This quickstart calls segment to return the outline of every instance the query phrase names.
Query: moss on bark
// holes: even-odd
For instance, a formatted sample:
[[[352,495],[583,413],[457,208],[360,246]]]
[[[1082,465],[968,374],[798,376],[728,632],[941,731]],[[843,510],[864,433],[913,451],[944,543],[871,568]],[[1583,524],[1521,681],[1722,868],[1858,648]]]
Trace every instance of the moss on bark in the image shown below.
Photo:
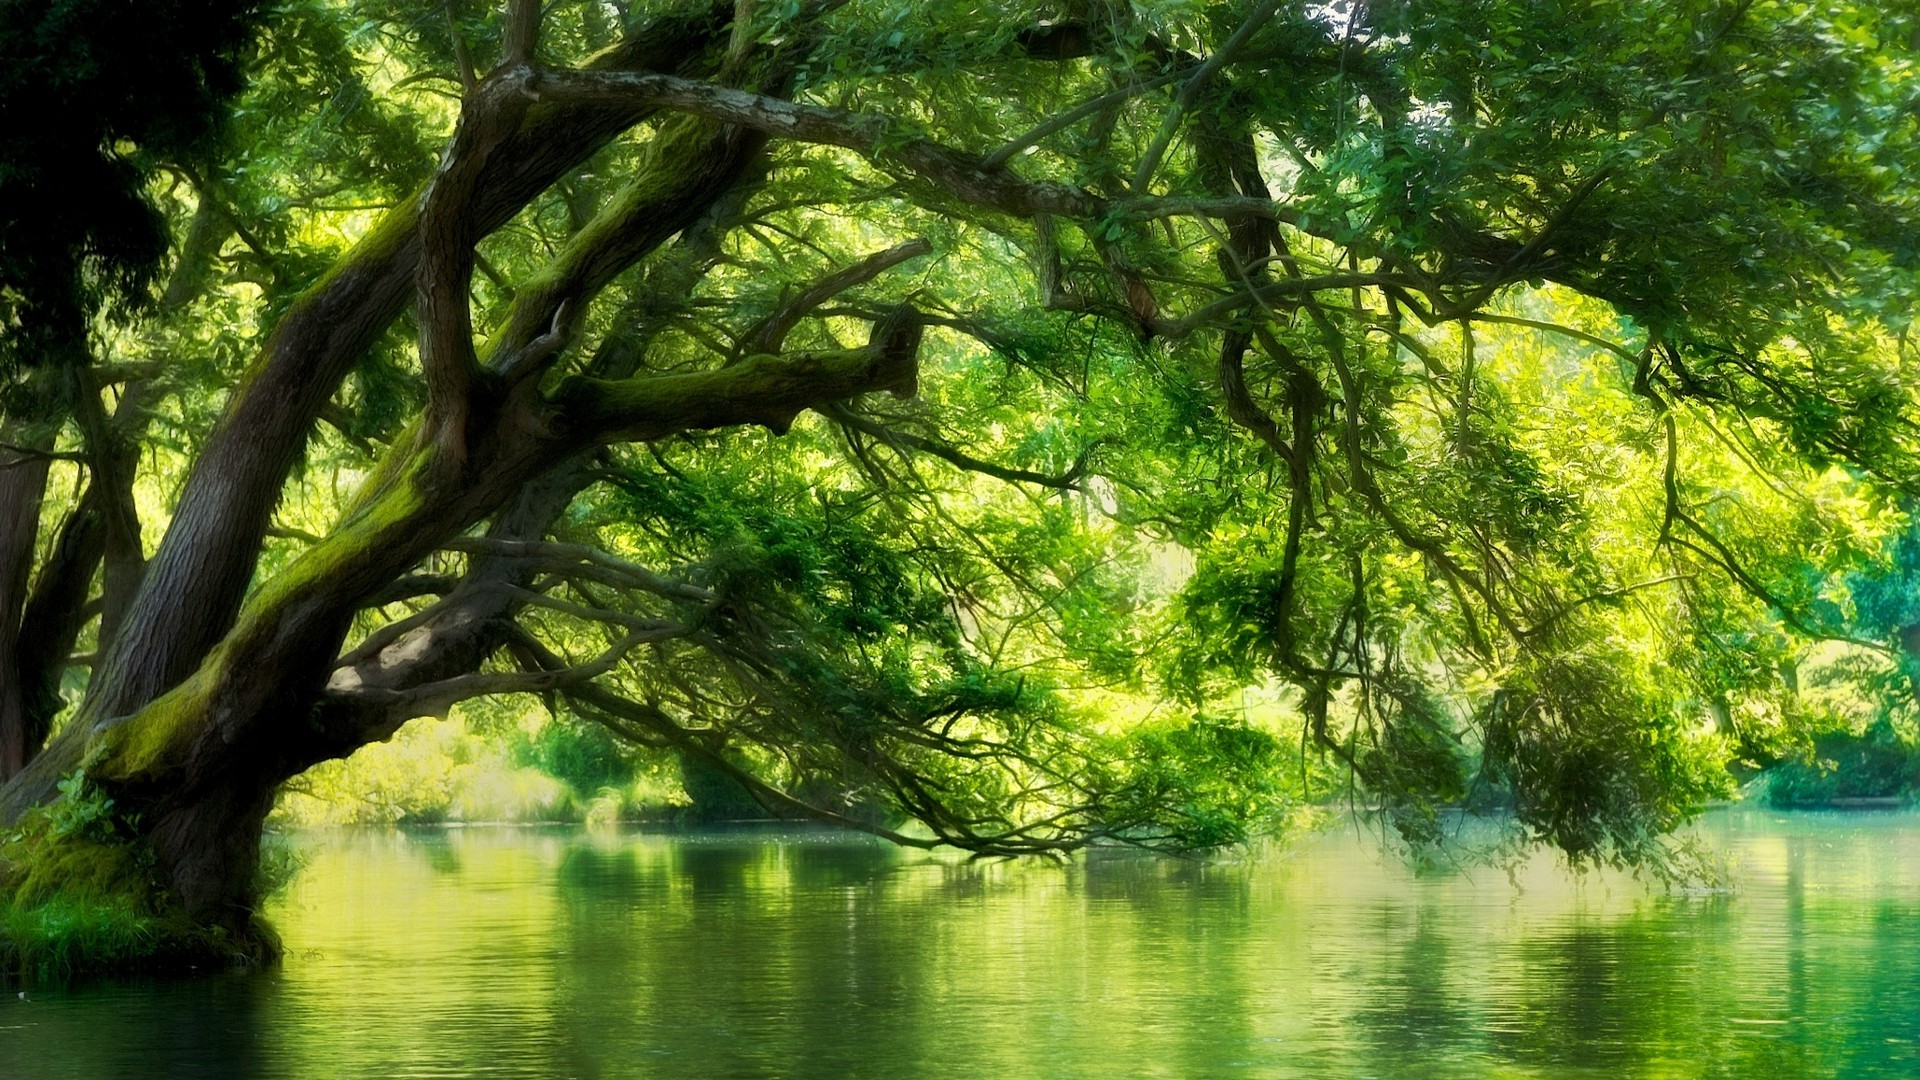
[[[112,799],[80,772],[61,781],[59,798],[28,813],[0,841],[0,968],[32,981],[94,972],[181,971],[269,963],[279,955],[279,942],[270,928],[256,918],[242,932],[194,921],[163,884],[152,849]]]

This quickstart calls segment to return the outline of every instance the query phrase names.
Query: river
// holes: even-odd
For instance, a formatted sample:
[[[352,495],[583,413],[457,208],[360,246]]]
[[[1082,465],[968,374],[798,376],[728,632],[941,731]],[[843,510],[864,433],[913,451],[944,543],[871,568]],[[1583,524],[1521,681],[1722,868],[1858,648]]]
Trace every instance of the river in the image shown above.
[[[1671,892],[1616,874],[1572,875],[1546,857],[1509,872],[1489,867],[1417,874],[1348,827],[1249,857],[1201,862],[1102,852],[1066,863],[964,861],[835,833],[744,831],[683,834],[512,828],[302,834],[292,839],[307,862],[272,910],[289,954],[272,972],[41,986],[0,1000],[0,1078],[38,1078],[789,1077],[1909,1077],[1920,1075],[1920,815],[1783,814],[1735,808],[1710,814],[1696,831],[1728,864],[1730,888]]]

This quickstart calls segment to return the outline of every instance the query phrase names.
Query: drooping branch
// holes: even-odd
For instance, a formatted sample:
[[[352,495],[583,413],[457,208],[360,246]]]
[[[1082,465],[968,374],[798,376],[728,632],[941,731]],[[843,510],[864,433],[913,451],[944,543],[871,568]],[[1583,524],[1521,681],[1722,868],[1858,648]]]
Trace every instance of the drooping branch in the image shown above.
[[[1011,483],[1023,483],[1062,490],[1081,490],[1087,467],[1087,457],[1085,453],[1064,473],[1056,475],[1005,466],[968,454],[948,444],[884,425],[841,404],[835,404],[826,411],[829,416],[845,426],[893,446],[928,454],[960,469],[993,477]]]
[[[911,836],[868,821],[844,815],[784,792],[728,758],[684,726],[677,724],[659,708],[624,697],[595,682],[565,686],[561,694],[579,715],[603,725],[616,734],[640,743],[660,742],[694,756],[740,783],[762,806],[772,812],[784,812],[876,835],[906,847],[933,848],[945,843],[942,839]],[[527,652],[537,662],[552,656],[534,641]]]
[[[1049,137],[1129,100],[1173,82],[1189,74],[1187,70],[1181,69],[1127,85],[1094,98],[1049,119],[1010,140],[982,159],[982,168],[990,170],[1002,167],[1016,155]]]
[[[442,546],[445,550],[513,559],[537,571],[576,575],[618,588],[644,591],[671,600],[693,603],[711,603],[715,597],[708,589],[667,577],[647,568],[586,545],[479,537],[454,539]]]
[[[1136,195],[1148,194],[1148,184],[1172,141],[1185,114],[1213,77],[1243,49],[1256,33],[1270,22],[1279,5],[1279,0],[1261,0],[1243,24],[1184,82],[1167,109],[1153,141],[1142,155],[1129,186]]]
[[[885,166],[898,166],[935,183],[965,201],[1025,217],[1044,212],[1077,219],[1086,217],[1096,202],[1086,191],[1062,183],[1021,179],[1002,169],[984,169],[982,159],[926,138],[913,136],[904,121],[872,113],[857,113],[804,104],[679,77],[646,73],[547,69],[540,72],[531,88],[544,100],[568,104],[668,108],[754,129],[778,138],[843,147]]]
[[[1090,224],[1112,217],[1143,219],[1173,216],[1231,217],[1251,214],[1283,220],[1328,238],[1335,235],[1300,218],[1283,205],[1251,196],[1199,199],[1189,197],[1104,199],[1074,185],[1019,177],[1001,163],[916,135],[910,122],[881,114],[847,111],[795,102],[676,76],[645,73],[545,69],[539,72],[533,88],[544,100],[582,104],[624,103],[672,109],[761,131],[774,138],[841,147],[856,152],[881,168],[901,170],[935,185],[964,202],[1024,218],[1049,215]],[[1331,289],[1370,285],[1423,293],[1438,286],[1403,267],[1391,273],[1339,275],[1367,280],[1328,281],[1315,287]],[[1174,324],[1174,333],[1187,334],[1249,304],[1251,299],[1236,295],[1205,307]],[[1502,238],[1475,234],[1458,238],[1462,246],[1510,255],[1523,245]]]
[[[404,689],[358,686],[328,688],[327,704],[361,713],[371,710],[382,714],[381,724],[396,726],[413,717],[444,714],[453,704],[478,697],[517,693],[542,693],[593,680],[613,670],[628,654],[641,645],[686,634],[686,627],[674,623],[659,622],[631,627],[617,642],[589,661],[560,668],[518,672],[479,672],[440,680]]]
[[[1413,282],[1384,273],[1348,272],[1306,277],[1286,277],[1263,284],[1253,289],[1242,288],[1216,301],[1203,305],[1167,327],[1161,335],[1175,341],[1200,330],[1212,328],[1223,317],[1249,307],[1266,307],[1294,302],[1319,292],[1360,288],[1380,288],[1409,289],[1417,287]]]
[[[368,601],[367,607],[381,607],[424,596],[443,596],[458,587],[459,579],[452,574],[418,573],[399,578],[383,589]]]

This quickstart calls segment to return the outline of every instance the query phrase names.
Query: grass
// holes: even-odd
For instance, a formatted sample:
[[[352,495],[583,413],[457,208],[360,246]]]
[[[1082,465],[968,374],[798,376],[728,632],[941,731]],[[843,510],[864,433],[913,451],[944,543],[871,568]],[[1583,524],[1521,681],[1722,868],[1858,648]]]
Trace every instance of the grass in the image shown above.
[[[258,927],[258,939],[242,943],[222,929],[192,926],[183,919],[149,914],[127,904],[57,897],[38,904],[6,903],[0,906],[0,969],[14,973],[24,982],[48,982],[80,975],[107,973],[156,973],[223,968],[263,962],[278,954],[278,943],[269,929]]]

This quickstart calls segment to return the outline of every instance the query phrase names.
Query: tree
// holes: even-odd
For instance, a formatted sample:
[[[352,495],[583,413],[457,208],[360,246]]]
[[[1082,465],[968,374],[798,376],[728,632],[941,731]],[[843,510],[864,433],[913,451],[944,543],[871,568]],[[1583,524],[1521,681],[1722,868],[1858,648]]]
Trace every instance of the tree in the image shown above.
[[[1273,732],[1214,707],[1229,688],[1266,685],[1304,739],[1384,801],[1416,841],[1438,836],[1434,808],[1496,785],[1534,836],[1580,857],[1639,858],[1718,783],[1697,706],[1728,682],[1702,660],[1712,617],[1818,635],[1832,629],[1752,557],[1765,516],[1731,513],[1689,472],[1715,433],[1803,487],[1842,462],[1847,484],[1874,493],[1910,488],[1915,475],[1905,325],[1915,251],[1910,139],[1913,12],[1867,5],[998,5],[811,3],[662,6],[513,4],[496,18],[449,5],[429,19],[376,4],[293,4],[263,25],[228,145],[213,165],[129,131],[108,164],[144,165],[181,227],[159,315],[102,312],[76,351],[68,435],[43,419],[9,476],[69,453],[96,490],[127,492],[145,426],[159,418],[185,475],[154,556],[141,568],[123,493],[88,681],[72,717],[45,691],[86,632],[94,568],[112,546],[88,539],[85,498],[53,534],[19,625],[7,690],[33,714],[6,736],[29,761],[0,791],[17,902],[44,900],[81,878],[260,949],[252,916],[260,826],[278,788],[315,765],[463,700],[511,692],[731,774],[768,806],[982,853],[1065,851],[1097,839],[1202,847],[1243,836],[1271,808],[1284,762]],[[1143,687],[1140,569],[1173,544],[1198,553],[1159,672],[1192,721],[1118,726],[1087,717],[1085,685]],[[1530,383],[1598,385],[1582,418],[1612,427],[1566,432],[1532,419]],[[31,484],[9,491],[14,552],[60,502]],[[1655,656],[1631,642],[1681,612],[1699,632]],[[194,432],[194,380],[231,387],[216,424]],[[877,825],[849,807],[879,798],[925,827]],[[127,344],[168,363],[112,363],[81,354]],[[43,315],[10,292],[17,334]],[[1838,535],[1830,514],[1802,515],[1807,535]],[[1609,479],[1589,464],[1611,447],[1624,470]],[[221,367],[243,344],[258,348],[243,373]]]

